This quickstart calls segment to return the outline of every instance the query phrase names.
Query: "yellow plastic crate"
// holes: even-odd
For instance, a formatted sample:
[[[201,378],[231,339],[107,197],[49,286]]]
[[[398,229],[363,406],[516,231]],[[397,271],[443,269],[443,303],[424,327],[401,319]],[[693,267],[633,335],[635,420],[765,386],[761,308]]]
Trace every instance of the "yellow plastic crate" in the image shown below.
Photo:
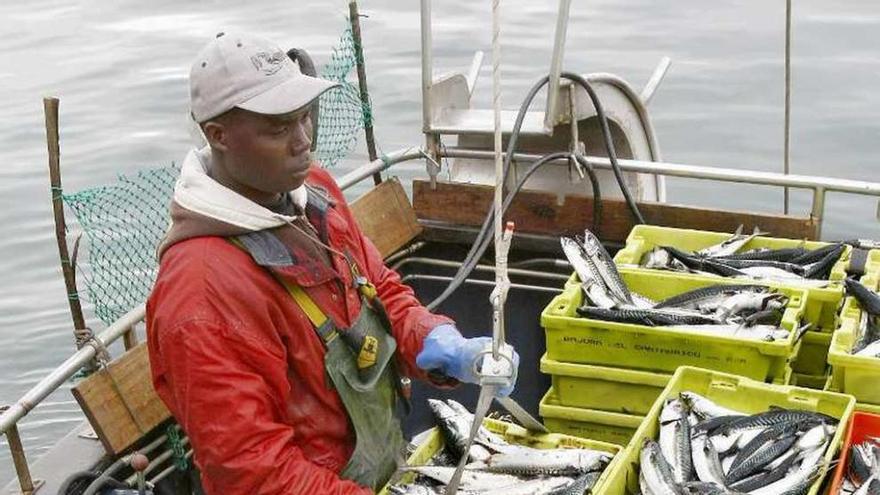
[[[810,330],[806,332],[802,339],[801,345],[796,358],[792,364],[793,372],[808,375],[824,375],[827,367],[827,359],[832,337],[831,333]]]
[[[839,426],[825,455],[825,461],[830,464],[842,443],[849,420],[855,406],[855,399],[849,395],[762,383],[739,376],[691,367],[683,367],[678,370],[633,437],[607,481],[605,495],[622,495],[636,492],[638,485],[638,474],[639,456],[644,439],[649,438],[657,439],[659,434],[658,418],[665,400],[675,397],[682,391],[691,391],[704,396],[722,406],[752,414],[767,411],[773,406],[824,413],[840,420]],[[807,494],[812,495],[818,494],[822,483],[820,478]]]
[[[561,433],[578,437],[598,440],[625,447],[643,420],[644,415],[633,415],[590,409],[568,407],[560,405],[552,387],[539,404],[539,412],[546,427],[552,432]]]
[[[643,225],[638,225],[633,228],[628,237],[624,248],[617,253],[613,260],[620,266],[649,271],[662,271],[638,268],[644,255],[659,246],[671,246],[689,252],[695,251],[721,242],[730,237],[732,233],[723,233]],[[826,288],[807,288],[809,299],[806,309],[805,320],[813,323],[816,327],[829,333],[836,327],[836,315],[844,297],[842,284],[836,283]],[[776,249],[797,247],[803,243],[806,249],[813,250],[830,244],[825,242],[807,241],[759,236],[747,243],[743,249],[767,248]],[[841,257],[833,267],[829,279],[838,282],[846,278],[846,270],[849,264],[851,253],[851,247],[847,245]],[[868,257],[873,262],[865,269],[880,270],[880,254],[875,255],[871,254],[875,257]],[[721,279],[725,278],[708,275],[681,274],[687,277]],[[790,287],[783,283],[773,282],[767,284],[773,286]]]
[[[571,448],[584,448],[607,452],[614,456],[594,486],[594,493],[601,493],[608,477],[621,456],[623,450],[619,445],[557,433],[541,434],[532,433],[520,426],[511,423],[485,418],[483,424],[487,429],[501,436],[508,442],[540,449]],[[425,439],[408,458],[407,465],[414,466],[427,464],[433,456],[439,452],[444,446],[444,439],[439,429],[435,427],[428,434]],[[415,473],[406,473],[399,479],[398,483],[409,483],[416,477]],[[378,495],[388,495],[388,485],[380,491]]]
[[[575,311],[583,302],[583,292],[577,285],[569,285],[562,294],[554,298],[541,314],[541,322],[545,330],[547,354],[549,358],[557,361],[642,370],[671,374],[681,365],[696,366],[739,374],[763,381],[783,380],[789,371],[789,362],[796,354],[799,345],[794,340],[794,332],[802,318],[806,302],[805,292],[801,289],[783,288],[777,289],[790,297],[781,326],[793,333],[785,341],[767,342],[704,334],[667,327],[653,327],[580,318]],[[621,276],[630,289],[652,299],[660,300],[691,290],[717,284],[719,279],[694,279],[667,272],[622,270]]]
[[[854,345],[862,311],[854,297],[848,297],[841,313],[841,326],[834,332],[828,356],[828,360],[832,367],[832,376],[831,389],[855,396],[858,401],[867,403],[880,405],[880,387],[877,382],[880,377],[880,359],[853,355],[849,353]],[[879,279],[873,276],[866,276],[861,279],[863,284],[876,290]]]
[[[543,373],[551,375],[552,386],[559,404],[563,406],[590,409],[634,415],[643,415],[647,413],[670,379],[672,374],[666,374],[626,369],[579,364],[566,363],[549,359],[545,354],[540,361],[540,369]]]

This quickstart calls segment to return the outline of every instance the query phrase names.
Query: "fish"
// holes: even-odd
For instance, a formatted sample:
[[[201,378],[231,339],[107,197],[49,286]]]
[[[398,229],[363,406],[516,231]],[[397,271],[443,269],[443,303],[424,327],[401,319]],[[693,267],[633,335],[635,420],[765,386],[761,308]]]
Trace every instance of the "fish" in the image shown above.
[[[576,272],[582,284],[582,287],[590,302],[598,307],[605,308],[613,308],[618,304],[612,296],[602,280],[601,276],[598,269],[584,252],[582,246],[577,241],[563,236],[560,240],[564,254]]]
[[[585,229],[584,234],[583,249],[586,254],[593,262],[606,286],[621,304],[633,306],[633,299],[627,286],[622,279],[613,260],[599,240],[591,231]]]
[[[658,495],[682,495],[683,492],[678,487],[673,475],[672,468],[663,456],[659,446],[654,440],[649,439],[645,439],[640,452],[640,476],[644,479],[640,482],[643,486],[642,492],[645,494]]]
[[[428,399],[428,404],[444,438],[446,447],[456,459],[461,458],[467,443],[474,417],[463,405],[451,399],[446,402],[434,399]],[[492,452],[486,445],[502,448],[506,442],[500,437],[489,431],[485,427],[481,426],[478,431],[477,436],[469,452],[470,461],[484,461],[489,458]]]
[[[710,315],[704,315],[694,312],[632,308],[610,309],[586,306],[582,306],[577,309],[578,314],[587,318],[626,323],[632,323],[653,326],[664,326],[718,324],[719,320]]]
[[[587,449],[555,449],[551,450],[525,449],[511,453],[502,453],[494,454],[485,461],[485,471],[522,475],[575,476],[594,471],[600,471],[611,461],[611,456],[604,452]]]
[[[643,495],[662,493],[668,495],[745,495],[785,495],[804,494],[824,473],[827,467],[825,456],[839,422],[836,418],[812,411],[772,407],[766,411],[748,414],[724,407],[701,395],[685,390],[678,397],[666,401],[660,411],[659,424],[659,443],[648,437],[641,442],[639,481]],[[675,442],[675,427],[678,423],[687,425],[693,471],[677,470],[679,447]],[[858,469],[863,480],[880,479],[880,473],[863,466]],[[880,466],[874,458],[860,463]],[[863,453],[859,455],[863,459],[868,456]]]
[[[876,293],[857,281],[851,278],[846,278],[844,282],[846,293],[856,299],[863,311],[875,316],[880,314],[880,294]]]
[[[719,257],[731,255],[737,252],[753,239],[762,233],[756,228],[751,235],[742,235],[743,225],[740,225],[733,235],[720,243],[702,249],[695,252],[696,255],[707,257]]]
[[[663,300],[657,303],[654,308],[658,309],[668,307],[673,307],[697,309],[698,306],[704,305],[709,301],[719,299],[723,299],[738,293],[747,292],[763,293],[769,291],[768,287],[760,285],[740,284],[717,284],[696,289],[681,293]]]

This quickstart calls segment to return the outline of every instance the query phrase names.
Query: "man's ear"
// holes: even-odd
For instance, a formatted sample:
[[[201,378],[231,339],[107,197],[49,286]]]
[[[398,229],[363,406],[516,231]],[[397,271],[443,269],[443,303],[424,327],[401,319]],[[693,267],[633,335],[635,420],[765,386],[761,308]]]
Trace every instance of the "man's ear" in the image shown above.
[[[224,125],[221,123],[214,121],[208,121],[202,125],[203,132],[211,148],[223,152],[227,151],[227,142],[228,134]]]

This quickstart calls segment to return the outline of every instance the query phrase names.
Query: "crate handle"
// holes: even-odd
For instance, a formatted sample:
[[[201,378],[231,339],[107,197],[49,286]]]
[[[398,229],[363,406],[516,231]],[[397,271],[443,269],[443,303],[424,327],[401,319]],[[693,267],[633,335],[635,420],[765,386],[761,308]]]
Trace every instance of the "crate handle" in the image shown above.
[[[739,387],[739,379],[734,378],[730,379],[715,377],[717,378],[713,378],[710,384],[710,388],[717,389],[725,389],[731,391],[737,391]]]
[[[800,405],[806,406],[811,409],[816,410],[818,405],[818,399],[815,397],[800,395],[798,392],[794,391],[789,395],[789,401],[797,403]]]

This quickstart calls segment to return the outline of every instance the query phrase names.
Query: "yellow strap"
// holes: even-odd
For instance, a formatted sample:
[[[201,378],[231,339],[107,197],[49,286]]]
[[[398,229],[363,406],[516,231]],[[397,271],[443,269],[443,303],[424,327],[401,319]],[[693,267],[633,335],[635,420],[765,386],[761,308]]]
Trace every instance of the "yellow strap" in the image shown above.
[[[278,277],[287,290],[305,313],[309,319],[316,328],[320,328],[328,319],[326,315],[303,289],[298,285],[290,283]]]

